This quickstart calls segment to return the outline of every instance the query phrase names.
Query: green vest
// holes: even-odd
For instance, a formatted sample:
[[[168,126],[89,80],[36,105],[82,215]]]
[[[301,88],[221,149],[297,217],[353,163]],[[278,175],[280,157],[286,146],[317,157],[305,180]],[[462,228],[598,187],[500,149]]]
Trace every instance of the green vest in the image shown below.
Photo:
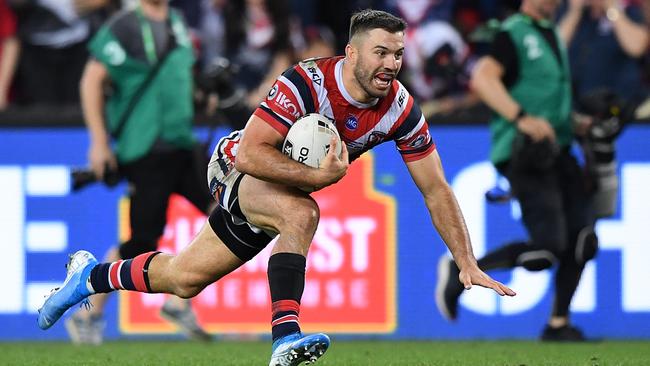
[[[158,139],[178,148],[192,148],[195,142],[192,132],[193,114],[192,92],[193,88],[192,67],[194,63],[193,51],[186,28],[181,19],[174,11],[170,11],[170,20],[177,45],[169,54],[135,106],[115,142],[115,151],[119,162],[129,162],[144,156]],[[106,23],[91,40],[88,47],[91,54],[107,68],[113,87],[113,93],[107,101],[105,110],[109,132],[114,132],[120,119],[140,85],[144,82],[154,65],[134,58],[127,54]],[[133,37],[143,37],[142,34],[134,34]]]
[[[528,114],[547,119],[554,128],[559,146],[565,146],[570,145],[573,137],[570,115],[572,102],[569,67],[565,45],[559,37],[555,34],[560,49],[562,64],[559,64],[552,48],[535,27],[531,18],[522,14],[515,14],[509,18],[501,25],[501,29],[509,33],[517,53],[519,69],[519,78],[509,89],[510,95]],[[492,146],[490,155],[492,162],[496,164],[510,159],[512,144],[517,131],[514,125],[498,114],[491,119],[490,127],[492,138]]]

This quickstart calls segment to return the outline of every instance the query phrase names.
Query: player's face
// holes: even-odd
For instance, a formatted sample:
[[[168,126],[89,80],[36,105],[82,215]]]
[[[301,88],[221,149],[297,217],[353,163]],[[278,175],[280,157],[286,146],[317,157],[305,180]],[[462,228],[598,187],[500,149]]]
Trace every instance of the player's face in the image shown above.
[[[382,29],[373,29],[359,39],[356,46],[357,50],[357,56],[353,71],[355,78],[358,83],[368,96],[375,98],[385,97],[390,90],[392,82],[396,77],[401,67],[404,49],[403,32],[391,33]]]

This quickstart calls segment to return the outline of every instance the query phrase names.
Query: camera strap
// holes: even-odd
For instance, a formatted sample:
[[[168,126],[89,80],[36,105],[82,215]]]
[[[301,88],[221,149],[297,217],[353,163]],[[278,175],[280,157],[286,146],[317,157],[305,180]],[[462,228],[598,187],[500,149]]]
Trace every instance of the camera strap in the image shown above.
[[[168,38],[167,46],[158,59],[156,55],[153,33],[149,22],[145,17],[140,6],[134,9],[141,27],[143,42],[148,61],[153,64],[153,66],[142,83],[139,86],[117,123],[116,128],[112,131],[111,136],[116,139],[120,136],[128,119],[144,93],[158,73],[167,57],[176,46],[176,40],[171,22],[171,17],[169,14],[166,19]],[[173,10],[169,8],[169,13]]]

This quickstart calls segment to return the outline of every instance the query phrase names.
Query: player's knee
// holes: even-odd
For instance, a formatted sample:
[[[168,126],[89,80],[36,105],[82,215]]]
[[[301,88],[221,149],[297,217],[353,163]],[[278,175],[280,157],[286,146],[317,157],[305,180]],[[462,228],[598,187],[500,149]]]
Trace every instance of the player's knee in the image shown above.
[[[320,211],[316,202],[312,198],[302,200],[296,205],[287,210],[283,222],[283,228],[281,228],[281,234],[283,230],[291,232],[302,233],[313,236],[317,228],[320,217]]]
[[[575,259],[578,264],[583,264],[595,257],[598,251],[599,245],[598,237],[591,226],[589,226],[584,228],[579,232],[575,248]]]
[[[556,256],[550,251],[545,249],[541,249],[539,250],[533,250],[525,252],[521,254],[517,257],[517,264],[521,266],[530,271],[539,271],[547,269],[553,266],[556,260]]]
[[[181,273],[175,275],[176,279],[175,278],[174,294],[179,297],[186,299],[194,297],[198,295],[207,285],[206,281],[203,280],[199,275],[191,273]]]

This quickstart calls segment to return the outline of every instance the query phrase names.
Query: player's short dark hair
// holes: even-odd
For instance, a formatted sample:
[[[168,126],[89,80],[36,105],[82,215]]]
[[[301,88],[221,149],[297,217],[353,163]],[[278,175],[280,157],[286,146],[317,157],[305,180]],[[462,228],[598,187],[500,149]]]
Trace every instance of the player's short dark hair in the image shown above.
[[[349,34],[349,41],[356,34],[379,28],[391,33],[403,31],[407,28],[407,23],[401,18],[383,11],[369,9],[365,9],[353,14],[351,18]]]

